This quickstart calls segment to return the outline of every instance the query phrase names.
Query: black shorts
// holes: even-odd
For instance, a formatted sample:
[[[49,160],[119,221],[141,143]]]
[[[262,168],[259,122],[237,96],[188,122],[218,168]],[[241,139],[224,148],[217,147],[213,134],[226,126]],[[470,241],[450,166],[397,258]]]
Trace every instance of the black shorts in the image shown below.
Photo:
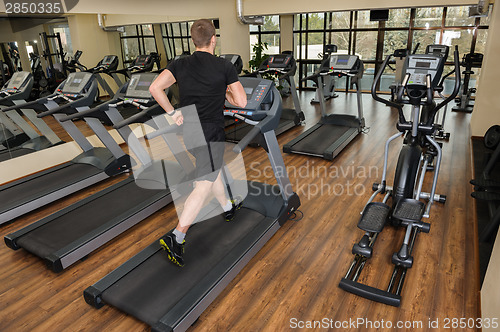
[[[224,151],[225,147],[225,135],[224,128],[218,124],[212,123],[201,123],[203,134],[196,132],[200,130],[195,128],[190,128],[190,126],[185,126],[183,131],[184,141],[187,149],[196,158],[196,181],[200,181],[204,180],[214,182],[218,175],[223,164]],[[200,141],[204,137],[206,144]]]

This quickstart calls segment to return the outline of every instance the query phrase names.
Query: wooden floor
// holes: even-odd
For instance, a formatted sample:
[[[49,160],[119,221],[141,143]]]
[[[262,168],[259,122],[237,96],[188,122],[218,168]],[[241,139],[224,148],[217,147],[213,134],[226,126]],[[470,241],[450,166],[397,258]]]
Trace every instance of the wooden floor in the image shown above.
[[[302,202],[303,219],[286,223],[207,309],[193,327],[191,331],[287,331],[298,321],[320,321],[325,318],[339,324],[363,318],[376,324],[382,321],[395,327],[398,321],[422,325],[418,330],[429,330],[429,321],[438,321],[442,330],[446,318],[480,318],[479,281],[476,227],[468,182],[471,177],[469,130],[470,114],[448,113],[446,129],[452,132],[451,140],[443,146],[443,160],[437,191],[448,196],[445,205],[436,204],[431,211],[431,233],[419,236],[414,251],[414,267],[410,270],[405,282],[401,308],[396,308],[372,302],[343,291],[337,287],[352,260],[351,247],[364,233],[356,227],[360,212],[371,193],[371,186],[382,174],[384,141],[395,132],[396,112],[374,102],[369,95],[363,95],[364,110],[369,133],[359,136],[332,163],[321,159],[296,155],[284,155],[292,183]],[[148,331],[147,325],[107,305],[98,311],[86,304],[82,295],[83,290],[103,277],[173,227],[177,221],[174,207],[169,205],[62,273],[55,274],[47,269],[39,259],[22,250],[14,251],[0,245],[0,331]],[[386,227],[374,249],[374,257],[364,269],[361,281],[382,288],[387,284],[392,270],[390,258],[400,245],[404,231]],[[0,234],[4,236],[86,196],[118,180],[112,179],[83,192],[75,194],[0,227]],[[269,165],[264,151],[249,147],[244,153],[249,178],[274,182],[255,170]],[[330,111],[356,113],[355,96],[341,95],[328,105]],[[311,92],[300,94],[307,121],[306,128],[313,125],[319,117],[319,106],[310,106]],[[399,145],[395,143],[390,153],[388,180],[392,181]],[[300,127],[278,137],[282,146],[305,128]],[[362,325],[339,329],[353,331],[375,330]]]

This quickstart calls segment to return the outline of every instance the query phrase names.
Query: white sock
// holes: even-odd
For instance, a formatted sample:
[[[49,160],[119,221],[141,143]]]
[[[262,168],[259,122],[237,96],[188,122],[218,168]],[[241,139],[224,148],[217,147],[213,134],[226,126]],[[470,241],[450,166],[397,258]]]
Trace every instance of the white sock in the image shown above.
[[[173,234],[174,234],[176,238],[176,242],[180,244],[182,244],[182,242],[183,242],[186,235],[186,233],[181,233],[183,232],[176,230],[178,229],[174,229]]]
[[[224,207],[223,205],[222,207],[225,213],[226,212],[227,212],[231,210],[233,206],[232,202],[229,199]]]

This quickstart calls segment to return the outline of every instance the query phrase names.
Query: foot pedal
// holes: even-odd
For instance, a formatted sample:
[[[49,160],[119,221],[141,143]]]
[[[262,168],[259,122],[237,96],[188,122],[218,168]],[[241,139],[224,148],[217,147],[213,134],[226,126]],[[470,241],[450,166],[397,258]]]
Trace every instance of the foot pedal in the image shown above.
[[[390,211],[390,207],[387,204],[378,202],[372,202],[366,205],[357,227],[367,232],[380,233],[382,230],[387,220]]]
[[[418,200],[411,199],[405,198],[407,199],[402,199],[397,203],[392,215],[392,218],[405,222],[409,222],[420,221],[423,216],[425,208],[425,204]]]
[[[476,199],[488,201],[500,201],[500,194],[498,193],[488,192],[482,191],[479,191],[471,193],[471,196]]]
[[[500,189],[500,181],[491,180],[483,179],[472,179],[474,180],[470,180],[470,183],[477,187],[491,189]]]

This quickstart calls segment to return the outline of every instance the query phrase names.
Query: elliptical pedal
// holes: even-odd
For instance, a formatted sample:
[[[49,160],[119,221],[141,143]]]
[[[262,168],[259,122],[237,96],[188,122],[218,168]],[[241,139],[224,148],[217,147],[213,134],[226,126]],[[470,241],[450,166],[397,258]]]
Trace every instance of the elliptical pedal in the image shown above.
[[[500,189],[500,181],[495,180],[483,179],[473,179],[469,181],[471,182],[470,183],[479,188],[475,188],[475,190],[482,189]]]
[[[358,223],[357,227],[367,232],[376,233],[380,233],[385,225],[390,212],[390,208],[387,204],[378,202],[372,202],[367,204]]]
[[[420,221],[423,216],[425,208],[425,204],[421,201],[413,199],[406,198],[398,201],[393,211],[392,218],[405,222],[411,222]]]
[[[471,196],[476,199],[488,201],[500,201],[500,193],[492,192],[481,191],[477,191],[472,193],[471,192]]]

